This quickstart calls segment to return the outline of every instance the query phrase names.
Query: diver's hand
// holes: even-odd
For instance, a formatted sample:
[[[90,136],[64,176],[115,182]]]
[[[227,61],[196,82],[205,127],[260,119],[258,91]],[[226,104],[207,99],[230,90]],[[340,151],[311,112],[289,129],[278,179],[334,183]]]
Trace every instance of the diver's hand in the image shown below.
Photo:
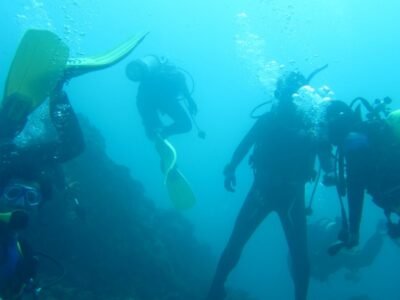
[[[335,172],[331,172],[324,174],[322,181],[322,184],[329,187],[330,186],[335,186],[337,183],[337,178]]]
[[[338,236],[338,240],[343,242],[345,247],[349,249],[354,248],[352,247],[358,246],[359,242],[359,234],[355,232],[352,232],[346,229],[344,229],[342,228],[339,233]]]
[[[388,222],[387,225],[387,230],[389,237],[393,239],[397,239],[400,238],[400,223],[396,224],[392,222]]]
[[[359,235],[356,233],[349,233],[349,235],[347,241],[345,241],[345,245],[347,249],[351,249],[358,246],[359,242]]]
[[[233,167],[229,164],[225,167],[224,172],[225,179],[224,182],[225,189],[230,192],[235,192],[236,183],[236,179],[234,167]]]
[[[359,242],[359,237],[358,233],[352,233],[347,230],[343,229],[341,229],[338,235],[338,240],[334,243],[328,248],[328,253],[330,256],[334,256],[338,254],[342,249],[353,249],[353,248],[358,246]]]

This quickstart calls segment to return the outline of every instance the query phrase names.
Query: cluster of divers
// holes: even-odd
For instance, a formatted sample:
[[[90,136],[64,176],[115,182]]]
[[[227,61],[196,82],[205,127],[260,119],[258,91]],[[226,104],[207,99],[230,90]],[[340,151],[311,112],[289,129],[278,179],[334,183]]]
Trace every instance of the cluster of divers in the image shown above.
[[[225,299],[226,295],[224,284],[229,274],[239,261],[244,246],[262,221],[273,211],[278,214],[289,247],[291,272],[296,300],[306,300],[310,273],[323,280],[341,266],[322,261],[331,259],[338,264],[356,269],[370,263],[382,244],[382,236],[387,233],[393,239],[400,237],[400,225],[392,219],[400,212],[400,112],[388,110],[389,98],[371,104],[363,98],[357,98],[350,104],[337,100],[324,101],[320,105],[324,113],[318,122],[318,131],[293,96],[300,88],[309,84],[315,72],[308,78],[298,71],[284,73],[277,81],[274,100],[269,111],[259,116],[252,127],[241,141],[224,170],[225,188],[234,193],[236,184],[235,169],[251,150],[251,167],[254,172],[254,180],[234,225],[234,229],[219,261],[207,298],[211,300]],[[68,190],[61,168],[62,164],[80,155],[85,147],[84,138],[76,116],[61,82],[49,100],[49,116],[57,134],[57,139],[47,142],[22,144],[15,142],[15,138],[26,126],[27,122],[14,122],[6,117],[7,106],[3,104],[0,111],[0,299],[20,299],[26,294],[37,294],[41,287],[37,279],[38,255],[18,234],[27,227],[30,214],[52,198],[53,188]],[[147,136],[152,139],[190,132],[197,109],[186,80],[188,76],[183,69],[157,56],[147,56],[127,64],[126,75],[131,80],[139,83],[136,102]],[[314,224],[314,229],[307,225],[308,208],[305,197],[305,183],[319,179],[320,174],[324,185],[336,187],[342,210],[341,220],[323,220]],[[359,245],[359,235],[365,191],[369,194],[376,205],[383,209],[387,222],[367,243],[372,245],[370,253],[352,255],[346,260],[335,259],[346,249],[352,249]],[[315,235],[322,239],[327,236],[328,243],[312,243]],[[167,115],[173,122],[166,124],[162,115]],[[310,228],[310,243],[306,238]],[[322,168],[322,174],[315,170]],[[309,256],[314,263],[309,264]],[[323,256],[328,253],[334,257]]]

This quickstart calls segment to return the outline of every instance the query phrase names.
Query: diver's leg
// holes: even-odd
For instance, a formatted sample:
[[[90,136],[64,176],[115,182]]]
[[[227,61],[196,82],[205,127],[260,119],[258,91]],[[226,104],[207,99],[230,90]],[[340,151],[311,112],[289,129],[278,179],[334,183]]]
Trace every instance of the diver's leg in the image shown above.
[[[304,196],[304,185],[300,185],[293,188],[288,196],[291,199],[282,199],[283,206],[278,211],[279,216],[284,230],[290,253],[292,260],[292,273],[295,289],[295,300],[307,300],[307,295],[309,280],[309,267],[306,225],[306,214]]]
[[[224,284],[229,274],[239,261],[241,253],[246,243],[259,225],[266,216],[270,212],[270,208],[267,208],[265,199],[261,195],[257,187],[253,183],[253,185],[236,220],[233,231],[227,245],[223,252],[219,262],[217,268],[207,300],[219,300],[225,298]]]
[[[172,124],[164,128],[163,132],[163,136],[166,137],[173,135],[180,134],[188,132],[192,129],[192,123],[189,115],[180,102],[176,102],[171,104],[164,108],[165,112],[172,118],[173,122]]]
[[[145,99],[139,98],[137,100],[137,105],[138,111],[141,117],[143,125],[145,129],[146,134],[149,139],[152,140],[154,139],[156,134],[160,131],[163,126],[162,122],[161,121],[157,110],[152,103],[153,102],[149,99]]]
[[[84,141],[83,134],[80,127],[79,122],[66,93],[61,90],[60,89],[50,100],[49,108],[51,120],[58,134],[58,142],[56,146],[54,158],[59,162],[65,162],[79,155],[84,150]]]
[[[50,100],[49,109],[50,117],[58,135],[58,140],[41,143],[31,143],[26,146],[6,145],[2,145],[0,152],[0,156],[8,161],[9,165],[16,169],[30,166],[33,168],[42,168],[50,163],[57,162],[62,163],[78,155],[83,151],[84,145],[84,138],[79,123],[66,94],[59,90]],[[11,155],[7,152],[11,150],[18,155]]]

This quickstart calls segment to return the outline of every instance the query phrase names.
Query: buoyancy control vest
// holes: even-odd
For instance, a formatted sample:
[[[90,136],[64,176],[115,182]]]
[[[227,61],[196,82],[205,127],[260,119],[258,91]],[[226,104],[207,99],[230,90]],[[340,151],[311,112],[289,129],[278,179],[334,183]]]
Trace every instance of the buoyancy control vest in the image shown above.
[[[315,138],[310,129],[305,124],[301,116],[298,112],[286,113],[279,112],[272,110],[259,118],[254,128],[256,137],[253,154],[251,157],[251,162],[253,167],[257,173],[268,174],[281,177],[291,181],[301,182],[305,182],[311,179],[314,174],[314,162],[316,154],[316,143]]]

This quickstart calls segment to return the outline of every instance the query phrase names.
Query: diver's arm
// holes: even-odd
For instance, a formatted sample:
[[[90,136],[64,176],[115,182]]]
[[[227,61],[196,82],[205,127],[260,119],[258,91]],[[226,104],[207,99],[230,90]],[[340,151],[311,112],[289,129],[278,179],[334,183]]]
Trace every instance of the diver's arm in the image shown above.
[[[256,139],[256,135],[258,131],[258,127],[259,120],[245,136],[239,144],[234,153],[230,161],[226,166],[224,170],[225,182],[225,188],[229,191],[234,192],[234,188],[236,184],[235,172],[237,167],[249,151],[254,144]]]
[[[50,117],[58,135],[58,141],[55,145],[53,158],[58,162],[65,162],[79,155],[84,149],[85,145],[82,131],[79,124],[77,117],[69,101],[67,94],[63,90],[58,90],[50,100],[49,110],[50,112]]]
[[[229,164],[228,165],[231,170],[235,171],[237,167],[238,166],[254,144],[254,134],[251,130],[242,140],[239,144],[234,153]]]
[[[322,182],[325,186],[333,186],[337,184],[336,172],[335,165],[335,159],[332,153],[332,146],[330,142],[329,142],[327,138],[319,137],[317,143],[317,154],[321,169],[324,173],[323,177]]]

